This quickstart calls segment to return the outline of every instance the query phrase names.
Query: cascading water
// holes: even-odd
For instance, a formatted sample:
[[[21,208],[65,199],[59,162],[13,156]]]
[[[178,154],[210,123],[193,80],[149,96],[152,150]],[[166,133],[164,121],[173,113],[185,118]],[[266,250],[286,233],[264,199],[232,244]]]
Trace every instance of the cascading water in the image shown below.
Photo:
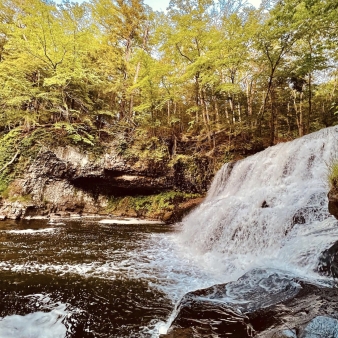
[[[327,180],[329,165],[337,157],[338,143],[338,127],[331,127],[287,143],[282,143],[240,161],[224,165],[217,174],[205,200],[200,206],[184,219],[182,231],[179,235],[179,241],[185,255],[203,270],[222,280],[224,284],[189,293],[177,305],[167,324],[167,329],[173,321],[173,327],[188,327],[193,323],[199,323],[193,337],[213,336],[221,328],[221,337],[231,335],[239,330],[244,317],[236,319],[239,314],[252,312],[295,297],[302,287],[296,280],[299,278],[325,284],[328,280],[318,275],[317,271],[320,255],[338,239],[337,220],[329,214],[327,194],[329,189]],[[214,303],[216,316],[208,321],[201,313],[211,310],[210,303]],[[243,327],[243,337],[252,336],[246,334],[248,327]],[[233,313],[228,319],[230,308]],[[213,330],[213,323],[218,323]]]
[[[338,127],[331,127],[289,142],[279,144],[238,162],[224,165],[215,177],[205,202],[185,219],[181,235],[182,246],[189,247],[200,261],[219,270],[228,280],[236,278],[253,267],[270,265],[304,275],[312,273],[320,253],[338,238],[338,230],[335,219],[328,214],[327,185],[328,164],[336,157],[338,142]]]

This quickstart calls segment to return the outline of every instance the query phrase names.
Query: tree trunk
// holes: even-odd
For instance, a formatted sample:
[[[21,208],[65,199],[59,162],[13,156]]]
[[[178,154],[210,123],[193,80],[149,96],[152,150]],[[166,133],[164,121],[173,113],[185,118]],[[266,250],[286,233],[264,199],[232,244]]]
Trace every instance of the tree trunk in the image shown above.
[[[308,82],[309,90],[308,107],[308,113],[306,127],[306,133],[310,133],[310,121],[312,113],[312,75],[313,74],[309,73],[309,77]]]
[[[276,136],[275,132],[276,126],[276,113],[274,103],[274,93],[272,90],[270,93],[271,112],[270,119],[270,146],[273,146],[275,143]]]

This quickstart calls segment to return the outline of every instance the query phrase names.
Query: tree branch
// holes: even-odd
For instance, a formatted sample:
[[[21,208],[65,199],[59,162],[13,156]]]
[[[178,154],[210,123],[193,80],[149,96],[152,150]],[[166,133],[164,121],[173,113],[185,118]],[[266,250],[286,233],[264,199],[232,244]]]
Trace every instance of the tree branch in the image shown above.
[[[0,173],[3,171],[10,165],[14,162],[16,158],[19,154],[19,149],[14,156],[11,160],[11,161],[6,164],[0,169]]]
[[[177,42],[176,44],[176,47],[179,52],[181,56],[185,57],[189,62],[193,63],[193,62],[189,57],[182,53],[182,51],[181,51],[179,46]]]

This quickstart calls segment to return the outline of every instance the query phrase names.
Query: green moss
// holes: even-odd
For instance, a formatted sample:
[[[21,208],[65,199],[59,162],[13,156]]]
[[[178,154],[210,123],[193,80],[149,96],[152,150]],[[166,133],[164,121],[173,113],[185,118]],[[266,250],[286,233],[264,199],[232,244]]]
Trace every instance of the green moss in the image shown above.
[[[202,193],[207,191],[209,185],[211,180],[215,173],[215,168],[217,163],[212,157],[197,155],[192,156],[179,154],[181,155],[177,155],[171,160],[169,165],[174,168],[179,180],[180,187],[187,191],[198,192]]]
[[[9,200],[10,202],[14,202],[29,203],[32,199],[30,194],[26,194],[28,195],[14,196],[10,197]]]
[[[178,191],[169,191],[157,195],[145,196],[111,197],[108,204],[106,212],[115,214],[120,215],[129,215],[134,212],[136,216],[142,217],[157,218],[163,216],[167,212],[173,211],[176,205],[190,199],[201,197],[201,195],[197,194],[190,194]]]

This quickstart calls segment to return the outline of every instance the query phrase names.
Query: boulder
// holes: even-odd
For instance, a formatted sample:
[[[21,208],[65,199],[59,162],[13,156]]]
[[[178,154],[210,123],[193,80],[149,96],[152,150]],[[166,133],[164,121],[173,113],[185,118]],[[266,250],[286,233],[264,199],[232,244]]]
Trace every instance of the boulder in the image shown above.
[[[338,241],[331,246],[331,247],[326,250],[320,255],[318,264],[317,269],[318,272],[322,275],[324,275],[330,277],[337,278],[338,276]]]
[[[329,211],[337,220],[338,218],[338,193],[337,189],[333,188],[331,188],[328,194],[328,201],[329,199],[328,206]]]
[[[26,205],[20,202],[16,201],[12,202],[2,201],[0,204],[0,210],[1,220],[10,219],[15,220],[19,219],[23,217],[27,208]]]
[[[160,335],[161,338],[177,337],[186,338],[210,337],[271,338],[317,338],[318,331],[322,333],[321,338],[335,337],[336,325],[338,314],[338,290],[334,288],[324,287],[312,284],[307,281],[297,280],[282,272],[256,269],[246,274],[237,281],[213,286],[209,288],[195,291],[184,296],[177,308],[177,315],[169,329],[167,334]],[[323,329],[323,323],[328,323],[327,328]],[[330,319],[321,319],[321,317],[330,317]]]
[[[201,203],[203,202],[204,198],[194,198],[196,199],[189,200],[181,203],[175,206],[174,210],[171,212],[166,212],[163,217],[163,221],[167,223],[172,223],[180,221],[181,219]]]

